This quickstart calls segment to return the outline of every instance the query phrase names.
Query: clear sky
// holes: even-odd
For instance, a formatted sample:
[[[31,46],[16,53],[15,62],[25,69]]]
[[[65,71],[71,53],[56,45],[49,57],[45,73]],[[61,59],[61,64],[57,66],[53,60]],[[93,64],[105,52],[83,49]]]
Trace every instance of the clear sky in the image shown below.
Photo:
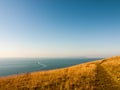
[[[120,1],[118,0],[0,0],[0,57],[79,57],[83,56],[90,57],[100,57],[100,56],[104,57],[118,55],[120,54]]]

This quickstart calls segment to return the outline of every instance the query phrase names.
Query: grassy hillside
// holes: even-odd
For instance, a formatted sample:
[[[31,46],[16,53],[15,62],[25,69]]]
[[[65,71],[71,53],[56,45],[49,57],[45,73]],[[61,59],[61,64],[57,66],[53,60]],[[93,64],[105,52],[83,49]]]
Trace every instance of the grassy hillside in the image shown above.
[[[0,90],[120,90],[120,57],[118,56],[119,57],[107,58],[109,59],[100,60],[92,62],[82,64],[74,66],[67,68],[55,70],[46,71],[42,72],[29,73],[20,75],[13,76],[2,78],[0,78]]]

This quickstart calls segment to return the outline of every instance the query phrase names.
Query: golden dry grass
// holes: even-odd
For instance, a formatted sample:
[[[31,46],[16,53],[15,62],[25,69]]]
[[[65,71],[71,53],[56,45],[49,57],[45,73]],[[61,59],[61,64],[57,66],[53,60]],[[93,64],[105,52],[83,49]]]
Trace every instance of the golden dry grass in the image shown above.
[[[30,73],[19,75],[0,78],[0,90],[120,90],[120,57],[112,57],[114,58],[103,59],[105,60],[100,60],[92,62],[82,64],[66,68],[54,70],[38,72]]]

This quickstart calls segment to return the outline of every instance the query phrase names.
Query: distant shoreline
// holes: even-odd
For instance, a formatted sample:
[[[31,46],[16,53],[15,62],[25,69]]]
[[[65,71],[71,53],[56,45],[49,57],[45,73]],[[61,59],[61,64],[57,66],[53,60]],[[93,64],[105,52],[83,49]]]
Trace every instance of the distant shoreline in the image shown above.
[[[7,60],[7,63],[5,59],[2,63],[0,60],[1,63],[0,64],[1,69],[0,67],[0,77],[6,76],[17,75],[24,73],[28,73],[27,72],[29,73],[39,71],[44,71],[57,69],[62,68],[68,67],[79,64],[92,61],[97,60],[99,59],[97,58],[91,58],[77,59],[79,58],[75,59],[67,59],[69,58],[62,59],[58,58],[60,59],[24,59],[20,60],[22,59]]]

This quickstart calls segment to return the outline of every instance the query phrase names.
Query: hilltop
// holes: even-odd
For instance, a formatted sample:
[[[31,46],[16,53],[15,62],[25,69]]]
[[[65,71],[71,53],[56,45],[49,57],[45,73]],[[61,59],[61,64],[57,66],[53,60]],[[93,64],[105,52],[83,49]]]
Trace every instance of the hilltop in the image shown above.
[[[101,60],[97,60],[92,62],[85,63],[73,66],[66,68],[53,70],[45,71],[30,73],[23,74],[19,75],[12,76],[0,78],[0,90],[120,90],[120,56],[116,56],[116,57],[109,58]]]

